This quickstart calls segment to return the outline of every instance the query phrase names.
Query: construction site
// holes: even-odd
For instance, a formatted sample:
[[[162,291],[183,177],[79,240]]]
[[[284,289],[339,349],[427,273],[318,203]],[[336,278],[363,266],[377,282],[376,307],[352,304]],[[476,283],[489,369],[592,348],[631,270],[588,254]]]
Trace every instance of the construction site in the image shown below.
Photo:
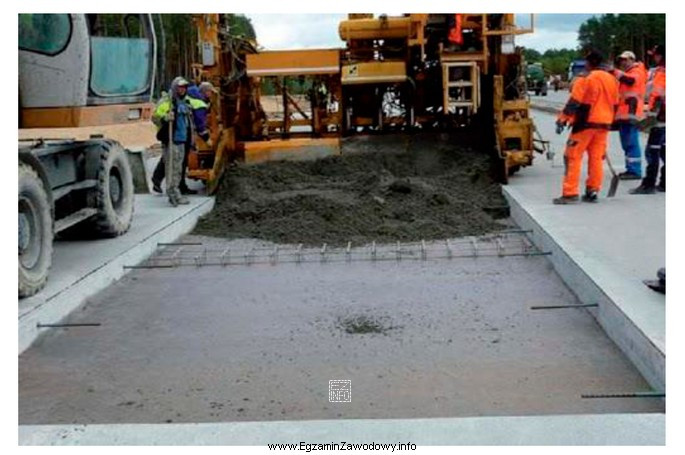
[[[230,30],[227,14],[193,14],[198,51],[187,79],[214,88],[208,100],[208,139],[197,136],[187,156],[188,205],[171,206],[166,195],[153,192],[153,173],[163,152],[152,118],[163,97],[155,87],[160,69],[160,21],[148,14],[22,14],[19,18],[19,432],[20,445],[237,445],[345,441],[434,445],[665,445],[665,297],[642,284],[665,265],[665,195],[631,197],[625,184],[596,204],[553,206],[563,178],[565,137],[555,134],[555,112],[562,110],[568,91],[540,98],[527,92],[524,60],[515,39],[536,32],[534,14],[519,23],[515,14],[414,14],[396,15],[350,14],[339,23],[340,48],[268,50]],[[615,163],[624,159],[617,135],[606,152]]]

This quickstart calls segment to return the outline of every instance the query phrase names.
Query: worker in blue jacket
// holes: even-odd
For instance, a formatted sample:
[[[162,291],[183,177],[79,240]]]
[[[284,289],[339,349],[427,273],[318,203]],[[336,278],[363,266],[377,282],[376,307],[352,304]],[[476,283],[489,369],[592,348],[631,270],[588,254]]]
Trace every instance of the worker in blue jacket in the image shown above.
[[[197,192],[188,188],[185,178],[189,151],[194,148],[193,133],[197,133],[204,141],[211,145],[209,130],[207,126],[207,114],[209,109],[209,105],[201,99],[191,96],[190,91],[190,85],[183,77],[177,77],[172,83],[171,93],[174,94],[180,89],[184,91],[180,99],[192,114],[191,119],[191,131],[184,145],[182,160],[180,181],[177,187],[181,195],[195,194]],[[171,105],[171,99],[162,99],[158,104],[153,117],[154,122],[157,118],[157,122],[159,129],[158,134],[158,138],[164,145],[167,141],[168,130],[163,129],[167,123],[162,120]],[[158,193],[162,193],[161,184],[165,177],[165,159],[160,159],[152,175],[153,191]],[[172,195],[170,199],[186,201]]]

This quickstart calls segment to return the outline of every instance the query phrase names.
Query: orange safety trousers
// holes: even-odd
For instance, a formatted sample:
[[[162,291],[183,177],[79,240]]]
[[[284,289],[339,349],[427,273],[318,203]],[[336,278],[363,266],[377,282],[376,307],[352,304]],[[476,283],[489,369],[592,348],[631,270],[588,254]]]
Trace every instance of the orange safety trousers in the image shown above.
[[[563,196],[579,196],[579,183],[584,152],[588,151],[588,174],[586,182],[586,190],[591,190],[599,192],[603,178],[603,162],[607,146],[607,140],[609,131],[605,129],[587,129],[571,134],[567,142],[564,156],[565,166],[565,174],[563,184]]]

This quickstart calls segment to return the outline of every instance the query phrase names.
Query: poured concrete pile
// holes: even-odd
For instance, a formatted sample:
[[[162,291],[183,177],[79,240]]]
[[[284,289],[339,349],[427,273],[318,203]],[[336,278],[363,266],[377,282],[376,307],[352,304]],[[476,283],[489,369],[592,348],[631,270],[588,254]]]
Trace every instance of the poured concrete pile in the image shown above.
[[[356,243],[408,241],[478,235],[500,229],[503,225],[494,219],[506,213],[506,203],[497,184],[490,178],[490,160],[486,155],[459,146],[444,136],[431,136],[354,138],[345,142],[342,155],[306,162],[275,162],[252,166],[237,166],[228,171],[218,192],[214,211],[199,221],[195,234],[232,238],[249,237],[284,243],[293,243],[342,245],[349,241]]]

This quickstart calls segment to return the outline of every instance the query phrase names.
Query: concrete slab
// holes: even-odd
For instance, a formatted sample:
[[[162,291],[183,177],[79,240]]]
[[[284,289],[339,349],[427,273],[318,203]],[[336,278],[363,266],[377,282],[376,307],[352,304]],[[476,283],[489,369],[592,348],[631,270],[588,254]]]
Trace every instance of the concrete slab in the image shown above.
[[[19,445],[229,445],[306,444],[339,444],[343,442],[355,444],[414,444],[418,446],[435,445],[665,445],[665,416],[661,414],[607,414],[603,415],[578,415],[454,418],[418,419],[379,419],[260,422],[201,423],[193,424],[167,424],[71,425],[19,426]],[[339,448],[329,446],[328,450],[339,450]]]
[[[549,91],[547,96],[540,96],[530,95],[531,108],[556,114],[562,110],[569,96],[569,91],[565,89],[555,92],[552,90]]]
[[[665,386],[665,297],[647,288],[641,280],[655,278],[657,268],[665,266],[665,194],[643,195],[629,195],[628,190],[638,185],[639,181],[621,181],[616,198],[607,199],[603,196],[598,204],[583,204],[568,206],[554,206],[550,200],[560,194],[563,175],[563,153],[566,134],[559,136],[554,133],[554,115],[538,112],[534,114],[537,127],[545,138],[550,140],[557,155],[552,163],[539,157],[533,167],[525,168],[512,178],[504,192],[512,207],[512,216],[521,227],[534,229],[532,237],[539,248],[553,250],[551,260],[557,272],[583,303],[600,303],[596,317],[607,333],[629,357],[653,387],[662,391]],[[617,133],[611,133],[609,155],[618,173],[623,170],[624,159]],[[610,175],[606,165],[603,189],[609,186]]]
[[[130,230],[124,235],[118,238],[77,241],[56,241],[54,245],[53,263],[47,285],[40,293],[30,298],[19,300],[19,353],[27,349],[39,334],[36,323],[55,323],[61,320],[86,299],[113,283],[126,273],[122,266],[135,264],[143,260],[154,251],[158,242],[170,242],[192,230],[198,218],[212,209],[214,202],[214,198],[198,196],[190,197],[191,204],[174,208],[170,207],[165,197],[152,195],[136,195],[134,216]]]
[[[530,310],[533,305],[578,304],[572,293],[564,286],[544,256],[342,262],[196,266],[134,270],[69,316],[69,322],[100,322],[102,326],[53,330],[19,357],[19,423],[24,424],[58,424],[141,423],[434,417],[663,412],[662,398],[617,399],[584,399],[582,394],[640,392],[651,388],[584,309]],[[351,403],[329,403],[329,380],[350,379]],[[245,241],[216,242],[210,249],[249,251]]]

